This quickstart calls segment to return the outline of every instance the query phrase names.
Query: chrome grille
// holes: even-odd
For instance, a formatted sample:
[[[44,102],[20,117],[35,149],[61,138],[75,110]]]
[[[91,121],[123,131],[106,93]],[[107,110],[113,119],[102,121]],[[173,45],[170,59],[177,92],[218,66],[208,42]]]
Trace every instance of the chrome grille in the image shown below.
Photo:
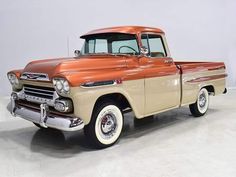
[[[25,72],[21,75],[21,79],[32,80],[38,80],[45,81],[49,81],[49,78],[47,74],[43,73],[37,73]]]
[[[27,95],[28,95],[41,98],[50,99],[52,100],[54,96],[55,89],[53,88],[48,87],[44,87],[29,85],[24,85],[24,94]]]

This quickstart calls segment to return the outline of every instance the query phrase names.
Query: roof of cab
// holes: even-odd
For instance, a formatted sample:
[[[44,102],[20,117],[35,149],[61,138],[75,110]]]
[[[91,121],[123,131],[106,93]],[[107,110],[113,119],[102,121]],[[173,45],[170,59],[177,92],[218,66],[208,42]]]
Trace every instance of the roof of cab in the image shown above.
[[[118,27],[112,27],[99,29],[93,30],[81,36],[81,38],[85,38],[87,36],[95,34],[110,33],[120,33],[133,34],[137,34],[141,32],[148,32],[163,33],[164,35],[164,31],[160,30],[162,29],[149,27],[139,26],[120,26]]]

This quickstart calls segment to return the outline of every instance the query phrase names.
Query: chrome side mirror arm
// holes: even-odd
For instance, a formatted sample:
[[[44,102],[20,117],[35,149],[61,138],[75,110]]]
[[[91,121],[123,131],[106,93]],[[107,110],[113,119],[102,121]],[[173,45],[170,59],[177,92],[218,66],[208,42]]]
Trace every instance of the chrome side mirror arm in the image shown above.
[[[143,45],[140,49],[140,51],[141,55],[146,56],[148,56],[149,52],[148,48],[144,46]]]

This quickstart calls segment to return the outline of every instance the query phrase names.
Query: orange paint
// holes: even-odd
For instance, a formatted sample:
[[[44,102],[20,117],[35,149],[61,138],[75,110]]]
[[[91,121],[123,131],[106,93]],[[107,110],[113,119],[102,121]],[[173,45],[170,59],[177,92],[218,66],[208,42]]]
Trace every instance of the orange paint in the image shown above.
[[[147,27],[139,26],[119,26],[121,27],[117,27],[105,28],[101,29],[93,30],[81,36],[81,38],[83,38],[88,35],[98,34],[103,33],[118,33],[135,34],[137,35],[142,32],[147,32],[160,33],[164,34],[164,31],[160,30],[162,29],[156,28]]]
[[[47,73],[49,77],[50,81],[55,77],[62,77],[67,79],[71,87],[79,86],[84,83],[91,82],[111,80],[120,80],[124,81],[155,77],[160,77],[179,74],[182,72],[183,74],[193,72],[222,69],[226,67],[223,62],[173,62],[173,59],[165,57],[161,58],[153,58],[142,56],[135,56],[131,55],[123,56],[97,55],[85,56],[66,58],[50,59],[33,61],[28,64],[23,70],[16,70],[10,71],[16,74],[19,79],[21,73],[25,72],[42,73]],[[140,33],[146,32],[149,33],[164,33],[161,29],[155,28],[136,26],[127,26],[123,27],[117,27],[100,29],[89,32],[81,37],[83,38],[88,35],[103,33],[126,33],[138,35],[137,36],[139,47],[141,47]],[[175,66],[180,64],[181,70],[180,70]],[[39,82],[47,82],[45,81],[36,81]]]

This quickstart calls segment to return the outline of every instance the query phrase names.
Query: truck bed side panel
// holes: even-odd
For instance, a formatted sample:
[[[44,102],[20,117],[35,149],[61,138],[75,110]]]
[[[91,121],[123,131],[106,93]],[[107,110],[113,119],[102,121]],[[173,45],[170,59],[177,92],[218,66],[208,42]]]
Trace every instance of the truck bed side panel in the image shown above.
[[[176,66],[177,64],[181,70],[182,76],[182,97],[181,106],[194,103],[197,99],[197,95],[198,95],[200,89],[204,87],[213,87],[214,95],[220,94],[224,92],[225,88],[225,79],[227,75],[226,76],[225,70],[225,66],[223,62],[175,62]]]

